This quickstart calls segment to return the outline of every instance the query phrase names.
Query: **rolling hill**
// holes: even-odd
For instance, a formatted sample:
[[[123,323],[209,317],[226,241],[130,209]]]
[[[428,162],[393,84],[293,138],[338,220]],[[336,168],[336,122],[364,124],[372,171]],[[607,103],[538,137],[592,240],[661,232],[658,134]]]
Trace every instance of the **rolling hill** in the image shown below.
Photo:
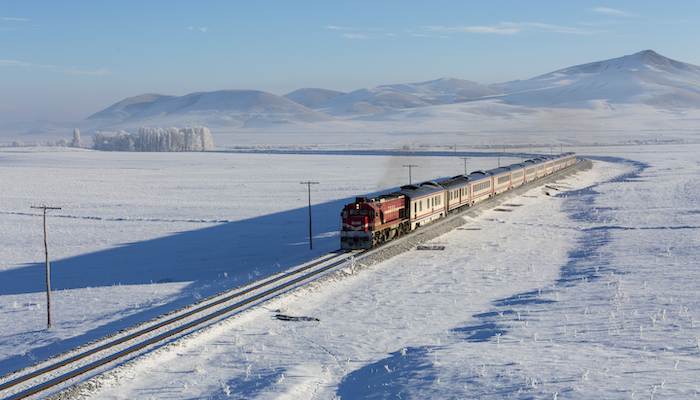
[[[254,139],[245,137],[245,131],[316,134],[313,141],[346,140],[331,137],[327,133],[367,132],[422,135],[428,133],[468,134],[482,142],[493,140],[491,132],[571,132],[580,141],[577,131],[595,132],[597,140],[606,140],[607,134],[625,131],[630,135],[645,132],[644,137],[654,137],[676,131],[694,132],[700,118],[700,67],[667,58],[651,50],[646,50],[631,55],[569,67],[525,80],[486,85],[454,78],[444,78],[417,83],[384,85],[346,92],[318,88],[303,88],[281,96],[257,90],[227,90],[191,93],[183,96],[159,94],[143,94],[125,99],[80,121],[52,125],[46,121],[32,125],[18,125],[12,129],[23,140],[47,140],[42,138],[60,133],[66,138],[76,127],[82,130],[137,131],[140,127],[207,126],[219,144],[224,139],[251,143]],[[227,136],[220,139],[215,136],[220,133]],[[522,140],[530,140],[527,133]]]

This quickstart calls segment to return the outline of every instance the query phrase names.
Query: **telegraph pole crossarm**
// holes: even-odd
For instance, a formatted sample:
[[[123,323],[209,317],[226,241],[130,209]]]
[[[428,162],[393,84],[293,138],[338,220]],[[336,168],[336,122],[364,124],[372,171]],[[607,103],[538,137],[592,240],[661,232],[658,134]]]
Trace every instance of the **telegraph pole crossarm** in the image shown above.
[[[308,186],[308,198],[309,204],[308,202],[309,218],[309,233],[310,247],[311,251],[313,249],[312,240],[312,227],[311,200],[310,196],[311,190],[310,192],[311,185],[315,184],[319,184],[319,182],[305,181],[307,182],[299,182]]]
[[[45,248],[46,262],[46,281],[47,303],[47,330],[52,328],[51,308],[50,291],[51,293],[50,280],[50,272],[49,255],[47,235],[47,213],[51,210],[58,210],[62,208],[58,207],[55,207],[44,205],[39,206],[31,206],[31,208],[44,210],[43,211],[44,243]]]

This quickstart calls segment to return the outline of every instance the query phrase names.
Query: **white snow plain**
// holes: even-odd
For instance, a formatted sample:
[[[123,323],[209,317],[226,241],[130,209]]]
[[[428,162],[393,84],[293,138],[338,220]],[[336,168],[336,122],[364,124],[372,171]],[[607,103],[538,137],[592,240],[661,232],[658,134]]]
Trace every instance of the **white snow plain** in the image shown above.
[[[97,380],[97,390],[81,394],[102,399],[153,398],[329,399],[384,398],[418,399],[431,398],[700,398],[700,301],[697,294],[700,215],[699,144],[676,145],[600,146],[574,149],[581,156],[596,160],[592,169],[515,197],[495,209],[466,217],[467,224],[430,242],[445,246],[445,251],[409,251],[382,263],[357,267],[345,277],[298,290],[167,346]],[[462,160],[457,157],[409,157],[291,154],[183,153],[115,153],[39,149],[0,149],[2,196],[0,283],[0,375],[205,297],[338,248],[339,210],[354,196],[384,191],[406,183],[406,163],[421,165],[413,170],[414,182],[463,173]],[[48,214],[52,265],[54,329],[45,330],[42,219],[29,205],[43,203],[63,207]],[[322,183],[312,187],[315,250],[309,251],[306,186],[299,183],[310,179]],[[496,158],[471,157],[468,170],[495,168]],[[287,314],[320,318],[320,322],[279,321],[272,317],[280,310]]]

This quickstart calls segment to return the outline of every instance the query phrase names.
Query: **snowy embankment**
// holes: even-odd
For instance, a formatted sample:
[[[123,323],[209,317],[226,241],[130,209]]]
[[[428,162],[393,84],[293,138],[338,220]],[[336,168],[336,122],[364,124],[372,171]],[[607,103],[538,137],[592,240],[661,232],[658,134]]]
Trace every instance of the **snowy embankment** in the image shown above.
[[[346,398],[547,398],[692,398],[700,395],[697,372],[700,367],[700,301],[696,291],[700,278],[697,274],[700,185],[696,146],[644,146],[597,150],[595,168],[543,188],[534,189],[493,210],[469,218],[466,225],[431,242],[445,246],[445,251],[413,250],[382,263],[353,270],[343,279],[302,289],[168,347],[102,379],[95,398]],[[287,322],[272,318],[279,308],[286,314],[316,317],[322,322]]]

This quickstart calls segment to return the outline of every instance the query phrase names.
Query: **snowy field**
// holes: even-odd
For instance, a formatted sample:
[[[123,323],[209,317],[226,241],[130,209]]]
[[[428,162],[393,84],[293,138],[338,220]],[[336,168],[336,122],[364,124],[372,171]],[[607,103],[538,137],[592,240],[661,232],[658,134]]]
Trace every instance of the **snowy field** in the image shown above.
[[[165,348],[102,379],[95,399],[161,398],[320,399],[391,398],[544,398],[700,398],[700,315],[698,247],[700,243],[700,144],[683,145],[587,147],[573,150],[596,161],[593,169],[556,182],[557,191],[531,190],[502,206],[468,218],[468,224],[431,242],[446,246],[444,251],[411,251],[338,280],[297,291]],[[39,149],[0,149],[2,256],[0,263],[0,375],[219,292],[338,248],[339,211],[352,197],[393,188],[407,181],[406,164],[419,164],[413,171],[414,182],[463,173],[463,162],[457,157],[397,157],[379,156],[209,153],[115,153]],[[45,203],[63,207],[50,213],[54,330],[45,330],[42,218],[30,205]],[[306,186],[299,183],[308,180],[321,182],[313,186],[314,250],[309,251]],[[322,322],[285,322],[271,318],[279,308],[289,315],[315,316]],[[496,168],[497,158],[470,156],[469,170]]]

